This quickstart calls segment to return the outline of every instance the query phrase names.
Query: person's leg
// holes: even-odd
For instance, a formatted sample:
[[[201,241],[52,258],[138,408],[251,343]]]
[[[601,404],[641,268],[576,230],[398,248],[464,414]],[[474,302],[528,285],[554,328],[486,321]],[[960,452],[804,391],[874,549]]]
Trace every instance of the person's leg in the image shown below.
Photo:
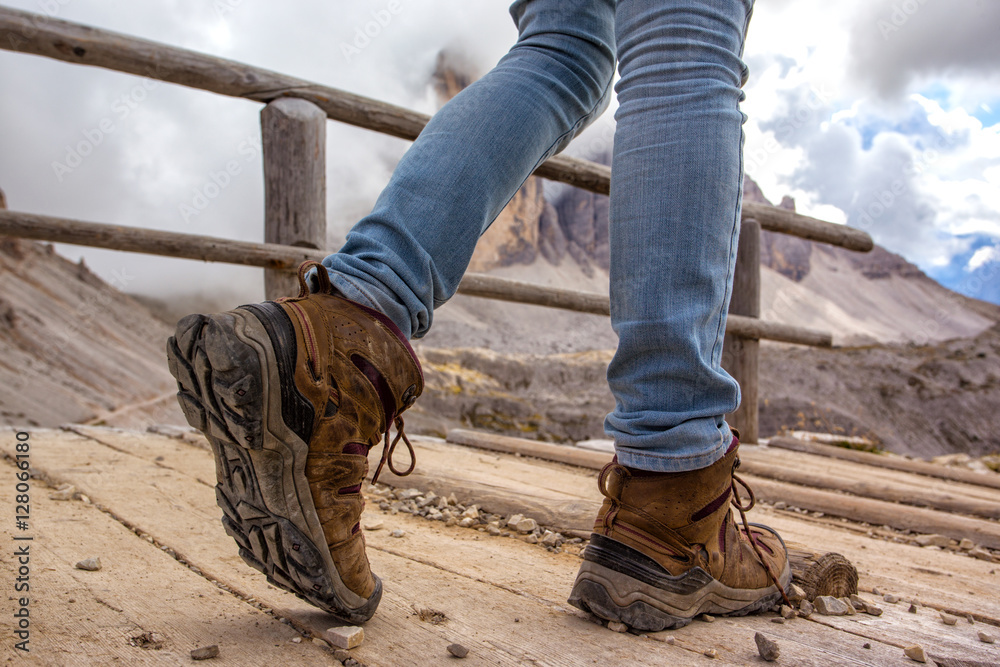
[[[531,0],[514,4],[510,10],[519,30],[518,42],[494,69],[456,96],[435,115],[399,163],[371,213],[352,228],[342,249],[324,260],[335,288],[347,298],[385,312],[408,337],[420,337],[429,329],[434,309],[453,295],[469,263],[477,241],[537,165],[561,149],[605,108],[610,97],[614,63],[614,0],[593,0],[569,3],[558,0]]]
[[[738,107],[745,68],[740,55],[753,0],[673,0],[655,3],[619,0],[616,17],[620,76],[611,190],[611,315],[620,343],[607,374],[617,407],[606,421],[606,431],[615,438],[616,458],[602,470],[598,484],[605,498],[569,601],[574,606],[645,632],[685,625],[699,613],[743,614],[770,607],[791,580],[784,546],[775,532],[757,524],[737,526],[732,517],[738,444],[723,418],[739,404],[738,384],[719,366],[735,259],[741,198],[743,116]]]
[[[167,346],[170,369],[178,382],[178,399],[189,423],[206,434],[215,452],[219,499],[227,532],[235,538],[245,562],[267,574],[269,581],[354,624],[374,615],[381,596],[381,581],[371,573],[359,520],[363,505],[361,483],[368,467],[367,453],[385,437],[386,448],[373,476],[373,482],[402,434],[401,415],[423,391],[422,371],[408,340],[427,331],[434,308],[453,294],[469,262],[477,239],[539,163],[561,148],[604,108],[614,68],[613,1],[529,0],[511,8],[520,30],[519,42],[492,72],[457,97],[436,115],[401,162],[372,213],[353,229],[343,250],[320,264],[300,266],[300,296],[246,306],[226,313],[184,317]],[[395,423],[399,436],[390,444],[387,431]],[[311,288],[306,286],[306,271],[314,269]]]
[[[740,55],[751,8],[750,0],[688,0],[647,4],[623,0],[618,6],[617,27],[621,78],[617,85],[619,103],[612,170],[610,221],[612,322],[620,343],[607,373],[617,405],[606,421],[606,431],[615,439],[618,460],[625,465],[647,470],[675,472],[702,468],[723,457],[732,436],[722,416],[739,406],[739,385],[721,367],[723,339],[736,253],[741,204],[743,115],[739,109],[743,65]]]

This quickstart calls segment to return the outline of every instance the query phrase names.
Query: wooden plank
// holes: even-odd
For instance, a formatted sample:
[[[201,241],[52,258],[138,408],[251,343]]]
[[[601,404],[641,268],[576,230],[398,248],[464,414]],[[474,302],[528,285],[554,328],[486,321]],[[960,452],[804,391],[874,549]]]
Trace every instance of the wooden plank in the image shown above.
[[[759,359],[759,340],[738,337],[727,331],[724,341],[722,366],[739,384],[741,391],[741,402],[737,410],[726,416],[729,423],[739,430],[741,441],[756,443],[759,436],[758,401]],[[754,220],[744,220],[741,225],[737,257],[735,267],[729,314],[756,318],[760,318],[760,225]]]
[[[673,634],[676,645],[663,644],[664,635],[648,639],[613,633],[591,623],[564,603],[579,561],[568,553],[552,553],[516,540],[490,537],[473,531],[413,517],[378,513],[386,529],[368,533],[373,566],[387,584],[380,612],[366,626],[366,642],[352,653],[369,664],[414,665],[452,664],[444,648],[455,640],[469,647],[472,664],[509,665],[528,663],[562,665],[590,663],[593,655],[610,664],[701,664],[703,650],[716,648],[719,664],[747,664],[754,660],[753,632],[760,630],[781,642],[784,660],[803,665],[892,663],[894,648],[873,640],[871,649],[863,649],[832,628],[802,620],[777,627],[766,617],[723,619],[711,624],[695,623]],[[194,523],[187,507],[175,501],[208,500],[208,489],[194,478],[164,466],[191,463],[177,448],[184,447],[210,465],[210,453],[182,442],[99,429],[85,429],[109,444],[81,441],[74,433],[46,439],[47,432],[35,432],[34,440],[45,445],[36,463],[40,471],[48,474],[50,466],[93,486],[81,488],[102,497],[109,511],[120,519],[143,514],[139,507],[147,496],[169,496],[172,502],[162,504],[153,524],[178,552],[193,553],[188,536]],[[251,572],[248,589],[240,591],[284,615],[287,610],[273,603],[278,592],[260,582],[264,579]],[[290,619],[316,631],[330,623],[320,612],[293,610]],[[439,626],[422,622],[413,613],[415,607],[443,610],[449,620]],[[216,560],[226,560],[233,547],[219,529]],[[222,567],[220,580],[227,585],[242,582],[243,576]],[[150,480],[149,466],[170,474]],[[390,527],[406,531],[402,539],[389,536]],[[253,646],[252,630],[244,641]],[[188,558],[201,568],[205,562]]]
[[[925,533],[937,533],[958,540],[967,537],[984,546],[1000,550],[1000,524],[918,507],[905,506],[881,500],[829,492],[765,478],[756,474],[747,474],[743,477],[751,484],[758,498],[772,502],[782,501],[797,507],[858,521]],[[599,470],[607,461],[607,454],[582,450],[561,451],[571,448],[504,436],[454,429],[448,433],[448,441],[500,451],[554,460]],[[772,475],[785,480],[795,478],[807,483],[811,481],[829,486],[839,484],[844,488],[853,487],[873,493],[879,492],[876,486],[862,482],[832,482],[824,478],[766,465],[746,463],[745,471]],[[973,500],[952,499],[963,507],[988,506]],[[753,452],[741,451],[741,459],[752,461]]]
[[[17,655],[46,664],[135,664],[139,665],[188,664],[192,649],[215,644],[221,649],[213,664],[234,665],[263,664],[311,665],[333,664],[332,655],[310,642],[292,643],[292,638],[302,638],[294,629],[213,584],[93,506],[79,501],[56,501],[48,498],[52,490],[38,480],[31,483],[31,529],[16,536],[33,536],[31,541],[14,542],[11,522],[2,522],[0,533],[7,545],[30,545],[30,655]],[[7,461],[0,463],[0,505],[14,508],[14,467]],[[129,643],[131,639],[149,631],[164,645],[158,649],[144,649]],[[101,557],[102,569],[94,573],[75,569],[73,564],[87,557]],[[5,581],[14,582],[15,560],[3,557],[0,566]]]
[[[943,479],[1000,489],[1000,474],[980,473],[969,470],[957,469],[924,461],[912,460],[858,451],[826,444],[781,437],[773,437],[769,441],[767,446],[859,463],[876,467],[902,471]]]
[[[882,480],[870,480],[804,471],[794,466],[769,464],[756,461],[751,454],[741,458],[741,471],[751,475],[816,489],[824,489],[846,493],[861,497],[887,501],[917,507],[929,508],[954,513],[995,520],[1000,519],[1000,503],[930,490],[919,485],[919,477],[912,484],[895,484]]]
[[[303,99],[279,98],[267,104],[261,112],[262,148],[265,191],[265,242],[278,245],[305,247],[320,250],[326,249],[326,115],[319,107]],[[286,271],[265,269],[265,299],[273,300],[283,296],[293,296],[298,293],[298,277]]]
[[[37,14],[0,7],[0,49],[33,54],[76,64],[96,66],[229,96],[267,102],[283,97],[301,98],[315,104],[331,119],[409,140],[415,139],[429,120],[429,116],[390,104],[241,63]],[[763,228],[865,252],[873,248],[871,237],[863,231],[818,220],[779,208],[744,202],[744,215],[758,220]],[[554,156],[534,172],[539,176],[603,194],[610,192],[610,167],[567,156]]]

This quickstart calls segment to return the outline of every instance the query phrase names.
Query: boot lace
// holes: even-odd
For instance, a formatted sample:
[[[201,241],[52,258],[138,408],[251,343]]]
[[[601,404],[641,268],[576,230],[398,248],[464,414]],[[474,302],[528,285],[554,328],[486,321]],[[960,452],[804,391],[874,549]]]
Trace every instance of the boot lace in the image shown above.
[[[750,486],[735,473],[741,462],[737,456],[734,463],[731,486],[732,492],[732,505],[739,511],[744,530],[757,557],[764,568],[770,580],[781,594],[782,599],[787,606],[792,607],[791,603],[768,562],[764,557],[756,538],[751,530],[746,514],[755,506],[756,502],[755,494]],[[746,491],[749,497],[748,502],[744,504],[738,491],[737,484],[741,485]]]
[[[404,422],[401,416],[396,416],[392,423],[397,431],[390,444],[390,434],[391,426],[387,426],[384,436],[383,449],[380,461],[373,475],[371,483],[375,484],[383,468],[387,464],[390,471],[400,477],[406,476],[413,472],[415,465],[415,452],[413,447],[404,432]],[[401,473],[394,465],[392,457],[396,447],[401,439],[406,445],[410,459],[409,467]]]

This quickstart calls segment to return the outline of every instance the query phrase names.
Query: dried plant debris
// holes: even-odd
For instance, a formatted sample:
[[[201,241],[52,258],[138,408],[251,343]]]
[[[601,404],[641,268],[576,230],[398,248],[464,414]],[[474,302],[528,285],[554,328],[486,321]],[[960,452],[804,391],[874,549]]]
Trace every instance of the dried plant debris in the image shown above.
[[[413,607],[414,615],[418,616],[421,621],[430,623],[433,625],[437,625],[449,620],[445,612],[427,608],[421,608]]]

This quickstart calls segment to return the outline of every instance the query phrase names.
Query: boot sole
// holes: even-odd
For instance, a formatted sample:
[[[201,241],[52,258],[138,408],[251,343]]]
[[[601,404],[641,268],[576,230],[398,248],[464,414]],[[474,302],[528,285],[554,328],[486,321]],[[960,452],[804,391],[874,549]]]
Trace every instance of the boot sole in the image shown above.
[[[168,368],[178,383],[177,398],[189,424],[207,436],[214,454],[217,474],[216,499],[224,514],[222,521],[225,530],[238,543],[240,555],[247,564],[265,574],[269,582],[350,623],[360,623],[372,618],[382,595],[381,581],[375,576],[375,590],[367,600],[349,590],[342,581],[330,555],[305,476],[308,430],[311,426],[311,407],[294,389],[294,330],[279,306],[268,303],[213,315],[191,315],[182,319],[167,344]]]
[[[726,616],[741,616],[768,609],[781,599],[781,593],[775,585],[762,589],[737,589],[726,586],[698,566],[678,576],[671,575],[651,559],[628,546],[595,533],[588,547],[568,601],[571,605],[608,621],[620,622],[637,631],[653,632],[684,627],[696,616],[703,613]],[[786,591],[791,583],[791,571],[787,564],[778,579]]]

